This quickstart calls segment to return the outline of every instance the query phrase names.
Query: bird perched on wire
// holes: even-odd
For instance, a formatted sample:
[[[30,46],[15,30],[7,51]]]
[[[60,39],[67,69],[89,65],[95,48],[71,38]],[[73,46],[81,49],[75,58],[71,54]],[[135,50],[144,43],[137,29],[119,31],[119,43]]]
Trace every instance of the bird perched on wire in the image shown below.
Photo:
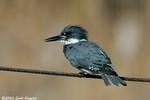
[[[52,37],[45,39],[46,42],[59,41],[64,43],[64,49],[63,51],[65,56],[69,61],[71,65],[81,71],[80,73],[85,74],[85,75],[88,74],[92,75],[94,74],[101,75],[102,79],[103,79],[106,86],[107,86],[111,85],[111,81],[114,85],[119,86],[119,84],[122,84],[124,86],[128,85],[118,76],[118,75],[113,68],[110,58],[107,55],[102,48],[95,43],[91,42],[88,40],[87,31],[83,28],[80,26],[75,25],[73,26],[69,25],[64,28],[60,35]]]

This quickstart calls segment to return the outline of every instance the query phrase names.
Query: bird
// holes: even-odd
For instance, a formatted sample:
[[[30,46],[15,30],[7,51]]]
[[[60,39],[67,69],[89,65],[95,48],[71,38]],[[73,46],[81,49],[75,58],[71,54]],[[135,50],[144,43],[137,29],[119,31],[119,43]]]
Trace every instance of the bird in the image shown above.
[[[102,48],[95,43],[88,40],[88,34],[87,30],[82,27],[78,25],[67,25],[69,26],[65,26],[65,27],[59,35],[55,36],[45,39],[46,42],[50,42],[57,41],[64,43],[63,50],[63,52],[65,56],[72,66],[81,71],[79,73],[83,75],[100,75],[102,78],[106,86],[108,86],[112,84],[112,83],[117,86],[121,85],[123,86],[127,86],[126,82],[123,81],[116,72],[113,67],[111,60]]]

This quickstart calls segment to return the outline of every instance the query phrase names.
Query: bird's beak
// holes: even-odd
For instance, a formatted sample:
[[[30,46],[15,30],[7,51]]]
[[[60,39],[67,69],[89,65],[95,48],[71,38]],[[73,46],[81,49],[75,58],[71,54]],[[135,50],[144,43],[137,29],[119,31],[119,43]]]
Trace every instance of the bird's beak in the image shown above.
[[[52,37],[45,39],[46,43],[47,42],[59,41],[63,39],[63,38],[65,38],[60,35]]]

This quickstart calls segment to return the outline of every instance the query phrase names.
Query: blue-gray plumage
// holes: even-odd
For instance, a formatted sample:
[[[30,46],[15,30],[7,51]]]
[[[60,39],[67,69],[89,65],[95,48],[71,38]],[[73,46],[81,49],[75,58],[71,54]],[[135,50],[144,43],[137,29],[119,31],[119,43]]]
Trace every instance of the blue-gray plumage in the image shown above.
[[[100,47],[95,43],[88,41],[87,31],[81,27],[79,26],[69,26],[65,27],[63,31],[62,31],[60,35],[46,39],[46,42],[49,42],[58,40],[64,43],[64,49],[63,51],[65,56],[69,61],[71,65],[80,70],[82,74],[94,74],[101,75],[102,79],[103,79],[106,86],[107,86],[111,84],[110,82],[112,82],[114,85],[119,86],[119,84],[123,84],[121,85],[125,86],[127,85],[118,75],[112,67],[112,64],[110,59],[101,47]]]

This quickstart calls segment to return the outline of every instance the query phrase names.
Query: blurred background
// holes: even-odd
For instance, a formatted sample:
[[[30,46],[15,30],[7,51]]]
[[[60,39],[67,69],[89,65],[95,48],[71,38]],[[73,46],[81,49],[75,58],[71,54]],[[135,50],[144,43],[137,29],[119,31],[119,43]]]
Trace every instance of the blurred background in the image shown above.
[[[150,77],[150,53],[149,55],[150,47],[150,0],[0,0],[0,66],[7,66],[11,67],[35,69],[53,71],[77,73],[80,72],[69,64],[63,54],[63,44],[58,42],[50,43],[45,43],[44,39],[56,35],[60,33],[65,26],[70,25],[80,25],[87,29],[89,33],[89,40],[93,41],[100,45],[107,53],[112,60],[115,69],[120,76],[133,77]],[[3,96],[24,96],[35,97],[39,100],[109,100],[149,100],[150,96],[150,83],[127,82],[128,86],[126,87],[118,87],[114,86],[106,87],[102,80],[94,79],[86,79],[40,75],[0,71],[0,98]]]

